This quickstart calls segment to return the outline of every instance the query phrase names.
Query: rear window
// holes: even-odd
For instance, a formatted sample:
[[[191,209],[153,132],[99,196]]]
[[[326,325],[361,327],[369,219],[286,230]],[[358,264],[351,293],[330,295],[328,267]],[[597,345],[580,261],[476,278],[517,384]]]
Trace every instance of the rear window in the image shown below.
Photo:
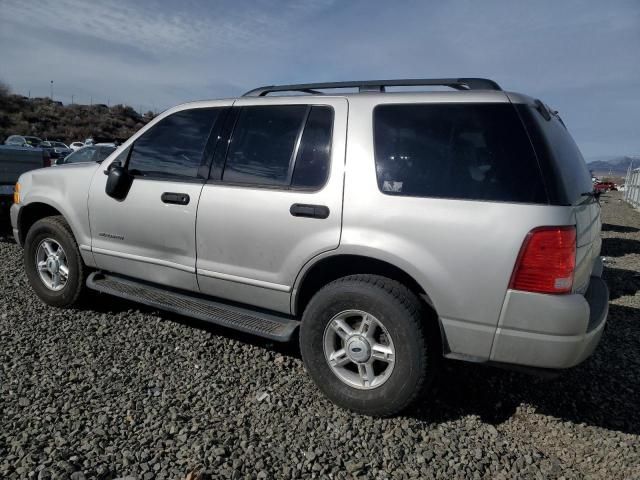
[[[547,185],[551,203],[562,205],[572,205],[586,200],[583,194],[593,191],[591,175],[580,151],[564,124],[557,115],[552,114],[548,120],[532,106],[519,104],[517,108],[529,133],[541,166]]]
[[[374,111],[375,162],[379,189],[386,194],[393,195],[533,203],[548,203],[540,169],[533,149],[517,113],[511,104],[480,103],[468,104],[399,104],[379,105]]]
[[[223,177],[224,182],[266,185],[286,185],[287,179],[297,138],[308,107],[304,105],[285,105],[283,106],[257,106],[243,107],[241,111],[235,127],[228,152]]]
[[[292,178],[292,187],[311,189],[318,189],[324,185],[327,179],[329,171],[333,117],[333,111],[330,107],[322,106],[312,106],[304,130],[298,151]]]

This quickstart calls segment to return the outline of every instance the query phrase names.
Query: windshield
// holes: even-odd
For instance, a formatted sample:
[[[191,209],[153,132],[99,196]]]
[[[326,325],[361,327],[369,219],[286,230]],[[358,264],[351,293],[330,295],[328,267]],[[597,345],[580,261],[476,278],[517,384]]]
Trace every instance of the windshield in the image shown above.
[[[96,157],[95,161],[100,162],[104,161],[110,154],[116,150],[116,147],[99,147]]]
[[[37,137],[33,137],[29,136],[30,137],[24,137],[26,143],[32,146],[36,146],[42,143],[42,141],[41,139]]]
[[[95,147],[84,147],[67,156],[64,161],[65,164],[74,163],[90,162],[95,161],[96,151]]]

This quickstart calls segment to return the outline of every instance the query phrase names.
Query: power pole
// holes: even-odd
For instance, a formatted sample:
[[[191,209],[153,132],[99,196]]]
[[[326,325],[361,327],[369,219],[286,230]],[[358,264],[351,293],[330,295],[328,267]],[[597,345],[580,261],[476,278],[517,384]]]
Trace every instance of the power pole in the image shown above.
[[[74,96],[72,93],[71,98],[71,103],[73,106],[74,102]]]
[[[52,79],[50,82],[50,98],[53,102],[53,86],[54,82]]]

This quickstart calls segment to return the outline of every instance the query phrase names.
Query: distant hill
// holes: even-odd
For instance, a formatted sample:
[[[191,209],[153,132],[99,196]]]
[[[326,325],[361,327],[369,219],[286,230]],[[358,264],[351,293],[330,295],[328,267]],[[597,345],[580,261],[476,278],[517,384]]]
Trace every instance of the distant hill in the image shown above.
[[[595,173],[606,174],[610,173],[618,176],[626,174],[630,164],[633,163],[634,167],[640,167],[640,157],[634,156],[635,157],[627,156],[619,156],[604,160],[600,159],[591,161],[592,162],[587,163],[588,168]]]
[[[103,105],[65,105],[47,98],[29,98],[19,95],[11,94],[6,86],[0,83],[0,144],[11,134],[36,136],[43,139],[58,140],[68,143],[75,141],[83,141],[87,138],[93,137],[96,142],[115,141],[123,142],[152,119],[154,115],[151,111],[141,115],[129,106],[117,105],[110,107]]]

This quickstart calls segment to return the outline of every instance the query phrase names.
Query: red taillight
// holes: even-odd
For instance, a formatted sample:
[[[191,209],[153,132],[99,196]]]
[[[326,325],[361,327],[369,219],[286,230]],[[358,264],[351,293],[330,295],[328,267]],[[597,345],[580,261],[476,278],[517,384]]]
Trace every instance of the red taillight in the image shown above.
[[[523,291],[555,294],[568,293],[572,289],[576,257],[576,231],[574,226],[561,227],[542,227],[534,229],[527,234],[515,265],[509,288]]]
[[[47,150],[43,150],[43,166],[46,167],[51,167],[52,165],[52,160]]]

